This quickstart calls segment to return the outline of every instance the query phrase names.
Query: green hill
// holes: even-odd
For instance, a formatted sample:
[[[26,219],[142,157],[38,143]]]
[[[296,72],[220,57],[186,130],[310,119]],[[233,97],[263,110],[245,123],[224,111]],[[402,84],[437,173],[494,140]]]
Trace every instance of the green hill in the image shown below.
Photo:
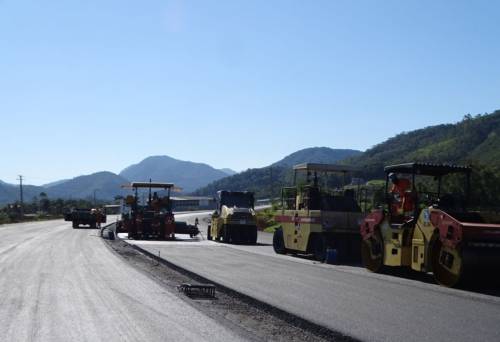
[[[250,169],[232,176],[223,178],[195,191],[195,195],[213,195],[219,190],[224,189],[236,191],[241,191],[246,190],[255,192],[258,198],[269,197],[271,193],[275,196],[279,195],[281,187],[290,182],[291,178],[291,167],[296,164],[305,162],[328,163],[335,163],[348,157],[358,155],[363,152],[357,150],[335,149],[324,147],[313,147],[304,149],[293,153],[267,167],[262,168]]]
[[[344,162],[361,167],[366,173],[367,178],[373,178],[380,177],[383,173],[383,167],[387,165],[413,161],[482,165],[486,165],[496,168],[500,168],[500,109],[491,114],[479,115],[475,117],[468,115],[460,122],[453,124],[446,124],[428,127],[405,133],[400,134],[377,145],[358,156],[344,160]]]
[[[369,149],[363,153],[352,151],[350,155],[338,156],[348,150],[336,150],[321,148],[304,149],[289,156],[269,167],[257,169],[250,169],[239,174],[216,181],[198,190],[195,194],[210,195],[220,189],[243,190],[255,191],[258,197],[270,197],[272,188],[273,196],[279,195],[280,187],[291,182],[291,165],[303,162],[342,163],[356,166],[363,170],[365,179],[374,179],[383,177],[383,168],[387,165],[415,161],[442,163],[466,164],[474,166],[473,185],[475,202],[491,206],[500,204],[500,109],[490,114],[472,116],[467,114],[459,123],[437,125],[399,134]],[[335,158],[324,158],[324,153],[335,151]]]

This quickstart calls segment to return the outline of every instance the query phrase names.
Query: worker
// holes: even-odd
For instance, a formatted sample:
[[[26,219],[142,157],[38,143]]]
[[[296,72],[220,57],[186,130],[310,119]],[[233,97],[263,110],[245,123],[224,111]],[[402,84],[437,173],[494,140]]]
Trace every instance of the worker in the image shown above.
[[[197,227],[199,225],[199,221],[197,216],[195,219],[195,226]]]
[[[398,178],[395,173],[390,173],[388,176],[393,185],[390,191],[395,201],[392,204],[392,212],[398,215],[401,215],[407,217],[412,216],[414,208],[413,196],[411,190],[411,184],[409,180],[404,178]]]
[[[96,218],[97,228],[101,229],[101,223],[103,219],[103,217],[102,213],[100,209],[97,209],[96,212]]]

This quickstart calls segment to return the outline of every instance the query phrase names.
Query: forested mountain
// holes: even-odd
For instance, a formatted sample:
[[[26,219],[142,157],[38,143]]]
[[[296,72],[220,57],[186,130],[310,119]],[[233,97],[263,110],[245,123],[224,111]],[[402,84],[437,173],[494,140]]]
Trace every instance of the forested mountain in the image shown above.
[[[196,191],[197,194],[209,195],[220,189],[243,190],[255,191],[258,197],[269,197],[273,188],[273,196],[279,195],[279,189],[282,185],[291,183],[291,165],[304,162],[342,163],[357,166],[363,171],[363,177],[368,180],[383,177],[383,168],[387,165],[415,161],[439,163],[471,164],[474,170],[473,179],[474,195],[477,201],[490,204],[495,203],[500,203],[500,109],[493,113],[473,116],[467,115],[459,123],[438,125],[399,134],[369,149],[363,153],[352,151],[351,157],[347,156],[340,161],[321,157],[324,148],[305,149],[295,153],[274,164],[272,168],[251,169],[231,177],[224,178]]]
[[[179,160],[166,156],[151,156],[136,164],[129,166],[120,173],[121,176],[131,181],[146,181],[150,180],[160,182],[171,182],[183,189],[183,192],[190,192],[198,188],[206,185],[213,181],[220,179],[229,175],[224,171],[215,169],[207,164]]]
[[[377,145],[358,156],[344,160],[344,162],[360,167],[364,170],[368,178],[380,177],[383,173],[383,167],[387,165],[415,161],[442,163],[476,164],[489,165],[496,168],[500,167],[500,109],[491,114],[480,115],[474,116],[466,115],[463,120],[457,123],[432,126],[405,133],[399,134]]]
[[[118,195],[122,195],[126,192],[120,187],[128,182],[126,179],[113,173],[104,171],[105,172],[99,172],[89,175],[80,176],[53,186],[46,188],[45,191],[50,198],[59,198],[88,199],[92,199],[95,191],[96,198],[109,200]]]
[[[281,160],[271,165],[272,166],[292,167],[294,165],[306,162],[325,163],[334,163],[340,160],[344,160],[344,159],[362,154],[362,151],[349,149],[334,149],[326,147],[314,147],[300,150],[291,154],[287,156]]]
[[[292,166],[299,163],[309,162],[322,163],[335,163],[342,159],[351,156],[358,155],[362,152],[355,150],[335,149],[324,147],[314,147],[297,151],[274,163],[270,166],[262,168],[250,169],[232,176],[223,178],[197,190],[194,194],[201,195],[213,195],[219,190],[223,189],[236,191],[247,190],[255,192],[257,197],[269,197],[272,191],[274,197],[280,192],[281,187],[291,179],[292,170]]]

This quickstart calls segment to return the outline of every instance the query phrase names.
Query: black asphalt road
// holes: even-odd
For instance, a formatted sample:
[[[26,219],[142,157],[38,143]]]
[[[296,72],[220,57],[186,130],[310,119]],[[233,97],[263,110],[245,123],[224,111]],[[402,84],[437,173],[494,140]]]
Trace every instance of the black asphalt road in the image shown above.
[[[0,226],[0,341],[146,341],[229,341],[242,340],[241,336],[208,317],[131,266],[122,258],[113,253],[97,235],[98,231],[87,229],[72,229],[70,223],[59,221],[5,225]]]
[[[160,251],[162,257],[200,275],[314,322],[357,338],[368,341],[500,341],[500,299],[494,296],[447,288],[423,281],[388,275],[372,274],[359,267],[326,265],[303,258],[277,255],[272,250],[270,234],[259,234],[260,246],[232,246],[204,240],[190,240],[171,242],[131,241],[156,254]],[[176,215],[177,220],[193,222],[195,217],[199,217],[202,231],[206,231],[206,213]]]

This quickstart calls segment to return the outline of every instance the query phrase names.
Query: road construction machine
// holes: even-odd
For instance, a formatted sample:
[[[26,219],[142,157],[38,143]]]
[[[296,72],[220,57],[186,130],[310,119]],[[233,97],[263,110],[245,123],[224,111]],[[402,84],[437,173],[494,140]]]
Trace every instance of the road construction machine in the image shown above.
[[[172,190],[181,190],[170,183],[154,183],[150,181],[148,182],[133,182],[127,185],[121,187],[126,188],[133,189],[134,195],[127,196],[123,201],[121,208],[121,219],[117,222],[116,233],[128,233],[128,237],[134,239],[157,239],[162,240],[167,239],[174,240],[177,234],[188,235],[192,238],[196,237],[200,232],[197,224],[193,225],[180,221],[175,220],[170,196]],[[147,200],[144,193],[138,191],[147,189]],[[158,189],[161,195],[151,190]]]
[[[456,286],[468,275],[473,275],[479,270],[498,270],[500,263],[500,216],[469,210],[471,168],[466,166],[441,164],[419,163],[414,162],[385,167],[386,179],[386,202],[383,207],[372,211],[364,220],[360,227],[362,239],[362,260],[365,267],[372,272],[382,272],[386,267],[403,266],[421,272],[433,272],[434,278],[439,284],[450,287]]]
[[[346,184],[348,177],[358,170],[350,166],[329,164],[305,163],[294,166],[294,186],[281,188],[281,209],[275,219],[280,225],[275,231],[273,237],[273,248],[276,253],[309,254],[319,261],[325,261],[330,254],[333,258],[332,262],[346,262],[359,260],[360,239],[359,234],[359,225],[364,215],[358,202],[362,187],[360,183],[354,186]]]
[[[207,239],[210,240],[222,241],[227,243],[244,244],[256,244],[257,240],[257,231],[256,218],[254,208],[254,193],[246,191],[218,191],[216,199],[217,207],[211,217],[211,221],[208,227],[207,234]]]
[[[117,233],[128,233],[128,237],[132,239],[175,239],[175,222],[171,204],[170,195],[171,190],[175,185],[171,183],[155,183],[151,182],[133,182],[122,187],[132,189],[135,195],[129,195],[125,197],[122,209],[122,215],[121,219],[117,224]],[[147,189],[147,201],[143,195],[143,198],[141,202],[141,195],[138,190]],[[164,192],[163,196],[158,195],[158,193],[151,190],[156,189]]]

